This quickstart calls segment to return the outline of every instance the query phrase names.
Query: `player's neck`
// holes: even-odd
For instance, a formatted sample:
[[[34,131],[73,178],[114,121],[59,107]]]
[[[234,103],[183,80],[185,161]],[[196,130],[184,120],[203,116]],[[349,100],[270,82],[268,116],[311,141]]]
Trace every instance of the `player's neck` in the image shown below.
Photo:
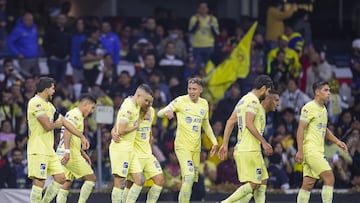
[[[263,94],[261,94],[260,90],[253,89],[251,92],[251,93],[256,94],[254,95],[258,98],[261,98],[259,97]]]
[[[35,94],[46,101],[48,101],[48,95],[44,92],[40,92],[40,93]]]
[[[324,106],[324,101],[322,101],[319,97],[315,97],[314,100],[319,106]]]

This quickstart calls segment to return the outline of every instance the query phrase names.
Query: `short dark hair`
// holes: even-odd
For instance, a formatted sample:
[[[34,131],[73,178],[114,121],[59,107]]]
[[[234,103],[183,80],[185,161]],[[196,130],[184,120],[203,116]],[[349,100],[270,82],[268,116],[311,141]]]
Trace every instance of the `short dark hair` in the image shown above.
[[[279,95],[280,97],[280,92],[278,90],[271,88],[273,89],[270,89],[268,93],[271,94]]]
[[[50,88],[54,83],[54,79],[49,77],[45,77],[47,76],[43,77],[40,77],[36,85],[36,92],[38,93],[43,92],[46,88]]]
[[[81,102],[85,100],[87,100],[95,104],[97,103],[97,101],[94,95],[87,93],[83,94],[80,96],[79,102]]]
[[[256,89],[261,89],[261,87],[265,85],[267,89],[268,88],[272,88],[273,86],[273,82],[270,77],[271,76],[265,75],[260,75],[256,77],[254,83],[253,88]]]
[[[316,90],[320,89],[325,85],[329,85],[329,83],[325,81],[319,80],[321,81],[318,81],[313,84],[313,92],[315,93]]]
[[[147,84],[143,84],[139,85],[138,89],[141,89],[145,91],[145,92],[149,94],[153,97],[154,96],[153,91],[149,85]]]
[[[204,87],[204,84],[201,78],[199,77],[192,77],[194,78],[189,78],[188,80],[188,84],[191,83],[197,84],[203,87]]]
[[[21,152],[22,155],[23,153],[24,152],[20,149],[16,147],[11,150],[11,155],[12,155],[17,151]]]
[[[3,61],[3,65],[4,67],[7,63],[11,63],[14,61],[10,58],[5,58]]]

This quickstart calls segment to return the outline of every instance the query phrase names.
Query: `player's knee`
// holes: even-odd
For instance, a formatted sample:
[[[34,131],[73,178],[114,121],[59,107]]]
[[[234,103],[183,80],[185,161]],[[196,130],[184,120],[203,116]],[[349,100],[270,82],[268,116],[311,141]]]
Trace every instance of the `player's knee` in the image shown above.
[[[136,185],[143,186],[145,182],[145,178],[143,173],[140,173],[138,177],[134,178],[134,182]]]
[[[54,178],[54,180],[58,183],[62,185],[65,183],[66,179],[65,175],[63,174],[58,174],[60,175],[55,175]]]
[[[120,188],[123,189],[125,188],[126,184],[126,179],[122,179],[124,180],[121,180],[121,184]]]
[[[165,182],[164,178],[162,174],[156,176],[154,176],[153,179],[154,184],[158,185],[159,186],[163,186]]]
[[[335,180],[334,176],[332,172],[328,173],[326,176],[325,175],[323,179],[324,185],[333,186],[335,181]]]

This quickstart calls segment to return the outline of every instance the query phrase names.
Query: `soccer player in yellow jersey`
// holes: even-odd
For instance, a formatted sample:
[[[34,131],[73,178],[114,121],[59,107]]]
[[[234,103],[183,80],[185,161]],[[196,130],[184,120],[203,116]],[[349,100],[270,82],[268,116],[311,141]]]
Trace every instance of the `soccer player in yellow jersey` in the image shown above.
[[[224,133],[224,138],[223,143],[218,152],[220,159],[224,159],[227,154],[229,138],[235,124],[238,123],[238,141],[234,151],[234,157],[237,167],[239,182],[245,183],[240,187],[230,196],[221,202],[228,203],[238,201],[243,198],[254,192],[255,202],[265,202],[265,198],[266,182],[264,182],[268,177],[267,171],[262,154],[260,145],[261,145],[266,155],[270,155],[273,151],[271,145],[264,139],[263,134],[266,122],[265,111],[263,107],[260,103],[260,100],[263,100],[267,94],[273,83],[270,77],[266,75],[260,75],[255,79],[252,91],[243,96],[237,104],[233,112],[227,121]]]
[[[79,198],[78,203],[85,203],[89,196],[95,184],[96,178],[92,169],[90,165],[91,161],[86,152],[81,149],[81,143],[79,138],[72,135],[69,131],[64,128],[61,128],[61,136],[59,144],[57,149],[57,153],[59,157],[64,168],[66,180],[59,192],[58,192],[56,200],[57,203],[66,203],[68,194],[73,180],[75,178],[83,178],[85,181],[81,189]],[[89,94],[85,94],[80,97],[78,106],[67,112],[65,118],[75,126],[78,131],[83,132],[84,128],[84,118],[86,117],[94,111],[96,104],[96,98]]]
[[[80,132],[69,122],[60,115],[55,121],[57,111],[50,101],[55,91],[54,82],[52,78],[46,77],[40,77],[36,87],[36,94],[28,103],[27,117],[29,130],[29,136],[27,152],[28,156],[28,174],[29,178],[33,179],[33,185],[30,196],[30,203],[46,202],[45,203],[49,202],[54,198],[61,186],[65,181],[64,171],[58,158],[53,148],[54,144],[54,134],[53,130],[60,128],[63,126],[73,134],[79,137],[84,149],[88,148],[89,144],[84,135]],[[45,182],[45,180],[49,174],[54,177],[54,181],[48,186],[43,199],[42,197],[42,193]]]
[[[135,152],[135,156],[139,161],[142,170],[144,174],[145,180],[152,179],[154,184],[153,184],[148,193],[146,203],[156,203],[160,195],[162,188],[164,184],[164,179],[161,166],[158,161],[152,153],[151,145],[152,139],[152,135],[151,130],[153,121],[156,117],[154,108],[150,106],[150,109],[147,108],[145,109],[142,108],[140,112],[141,114],[145,114],[143,119],[141,121],[138,129],[137,129],[135,141],[134,146]],[[127,185],[124,191],[123,198],[123,202],[127,202],[126,199],[129,189],[132,185],[132,178],[128,176]]]
[[[190,200],[193,182],[198,182],[198,169],[200,162],[201,138],[201,128],[202,128],[213,144],[210,154],[212,157],[216,152],[218,144],[209,122],[209,112],[208,102],[199,96],[203,90],[203,84],[200,78],[195,77],[188,80],[187,95],[180,96],[176,98],[168,105],[157,113],[159,117],[166,117],[169,119],[173,119],[175,111],[177,118],[177,126],[175,142],[174,141],[175,151],[180,164],[182,179],[182,183],[179,195],[179,202],[184,203],[188,203]]]
[[[324,140],[327,139],[336,144],[346,152],[348,151],[346,144],[335,137],[331,131],[327,127],[327,111],[325,105],[329,100],[331,94],[330,92],[330,88],[327,82],[321,81],[313,83],[313,90],[315,97],[314,99],[303,106],[300,117],[297,133],[297,139],[298,151],[295,158],[296,162],[303,163],[303,182],[298,194],[297,199],[297,203],[305,203],[309,202],[310,194],[313,187],[317,179],[321,178],[323,182],[322,192],[321,193],[323,203],[331,203],[333,198],[334,175],[327,161],[324,156]]]
[[[141,118],[139,118],[140,108],[144,108],[149,107],[153,100],[153,94],[151,88],[145,84],[141,84],[136,90],[135,94],[125,99],[122,104],[118,112],[116,122],[112,131],[112,136],[118,136],[119,140],[112,140],[109,149],[109,153],[112,171],[114,178],[114,185],[111,196],[113,203],[118,203],[122,201],[123,190],[126,182],[126,178],[130,173],[134,181],[134,183],[130,189],[128,196],[129,202],[135,202],[141,190],[144,183],[144,176],[138,159],[134,158],[134,143],[136,135],[136,131],[139,126]]]

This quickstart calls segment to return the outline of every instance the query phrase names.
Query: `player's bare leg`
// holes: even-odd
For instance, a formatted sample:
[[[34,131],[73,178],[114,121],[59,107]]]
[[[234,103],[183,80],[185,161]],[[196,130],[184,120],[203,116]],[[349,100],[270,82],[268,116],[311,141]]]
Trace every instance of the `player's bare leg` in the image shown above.
[[[308,203],[310,198],[311,191],[315,184],[316,180],[316,179],[306,176],[303,177],[303,182],[300,190],[299,191],[297,198],[297,203]]]

